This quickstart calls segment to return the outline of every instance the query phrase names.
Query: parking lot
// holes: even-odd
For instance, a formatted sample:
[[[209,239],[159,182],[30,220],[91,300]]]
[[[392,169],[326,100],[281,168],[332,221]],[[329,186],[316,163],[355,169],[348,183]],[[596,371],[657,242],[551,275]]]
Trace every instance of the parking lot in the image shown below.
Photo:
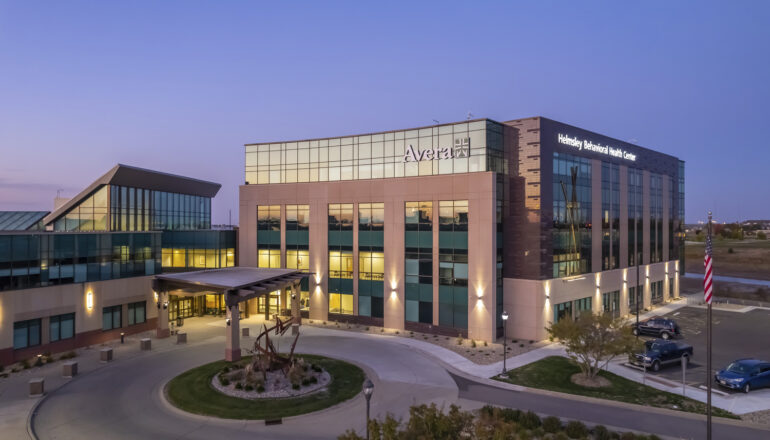
[[[770,310],[756,310],[746,313],[733,312],[714,309],[712,313],[713,346],[712,351],[712,369],[717,371],[728,365],[731,361],[742,358],[754,358],[770,360],[770,341],[767,336],[770,332]],[[707,312],[705,308],[685,307],[665,316],[676,321],[681,329],[683,336],[680,340],[693,346],[694,354],[686,373],[686,382],[690,385],[697,386],[706,383],[706,322]],[[658,373],[649,373],[677,382],[682,381],[682,372],[679,364],[673,364],[662,368]],[[770,394],[770,388],[765,388],[759,392]]]

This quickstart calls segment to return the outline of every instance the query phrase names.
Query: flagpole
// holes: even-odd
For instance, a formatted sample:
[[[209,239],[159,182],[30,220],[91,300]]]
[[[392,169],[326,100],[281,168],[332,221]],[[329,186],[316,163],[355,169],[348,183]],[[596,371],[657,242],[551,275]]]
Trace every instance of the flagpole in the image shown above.
[[[711,298],[708,298],[707,303],[707,379],[706,377],[707,385],[707,440],[711,440],[712,438],[712,384],[712,368],[711,364],[712,360],[712,309]],[[708,217],[708,235],[707,239],[711,242],[712,226],[712,214],[709,210]],[[712,260],[712,273],[713,271],[713,258]]]

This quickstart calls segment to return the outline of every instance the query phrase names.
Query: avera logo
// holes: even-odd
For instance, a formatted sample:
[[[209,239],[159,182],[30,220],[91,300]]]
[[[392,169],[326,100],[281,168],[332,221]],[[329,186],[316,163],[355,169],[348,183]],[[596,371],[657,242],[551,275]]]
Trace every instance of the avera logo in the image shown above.
[[[469,157],[470,149],[470,137],[462,138],[455,139],[454,144],[454,157]]]

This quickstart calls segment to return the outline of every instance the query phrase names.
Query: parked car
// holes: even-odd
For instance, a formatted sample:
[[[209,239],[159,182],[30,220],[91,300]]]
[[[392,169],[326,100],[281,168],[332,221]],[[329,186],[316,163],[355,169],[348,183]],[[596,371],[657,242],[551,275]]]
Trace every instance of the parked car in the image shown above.
[[[720,386],[735,390],[740,390],[747,393],[751,390],[766,386],[770,386],[770,362],[762,361],[755,359],[740,359],[731,363],[725,368],[716,373],[715,379]]]
[[[645,342],[645,352],[633,355],[630,359],[631,363],[637,365],[652,369],[654,371],[659,371],[662,366],[671,363],[683,363],[687,365],[693,354],[693,347],[683,342],[672,341],[660,339]]]
[[[638,326],[634,323],[632,327],[632,331],[634,335],[649,335],[664,339],[676,338],[681,336],[680,328],[674,320],[659,317],[655,317],[644,321],[639,321]]]

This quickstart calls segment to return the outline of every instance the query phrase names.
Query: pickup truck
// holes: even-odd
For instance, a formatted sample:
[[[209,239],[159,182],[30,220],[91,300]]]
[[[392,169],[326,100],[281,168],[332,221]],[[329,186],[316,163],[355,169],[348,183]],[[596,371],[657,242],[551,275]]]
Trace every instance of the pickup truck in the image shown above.
[[[630,357],[630,362],[633,364],[650,368],[654,371],[658,371],[663,365],[682,362],[686,366],[693,354],[693,347],[686,343],[660,339],[645,341],[645,352],[635,354]]]

